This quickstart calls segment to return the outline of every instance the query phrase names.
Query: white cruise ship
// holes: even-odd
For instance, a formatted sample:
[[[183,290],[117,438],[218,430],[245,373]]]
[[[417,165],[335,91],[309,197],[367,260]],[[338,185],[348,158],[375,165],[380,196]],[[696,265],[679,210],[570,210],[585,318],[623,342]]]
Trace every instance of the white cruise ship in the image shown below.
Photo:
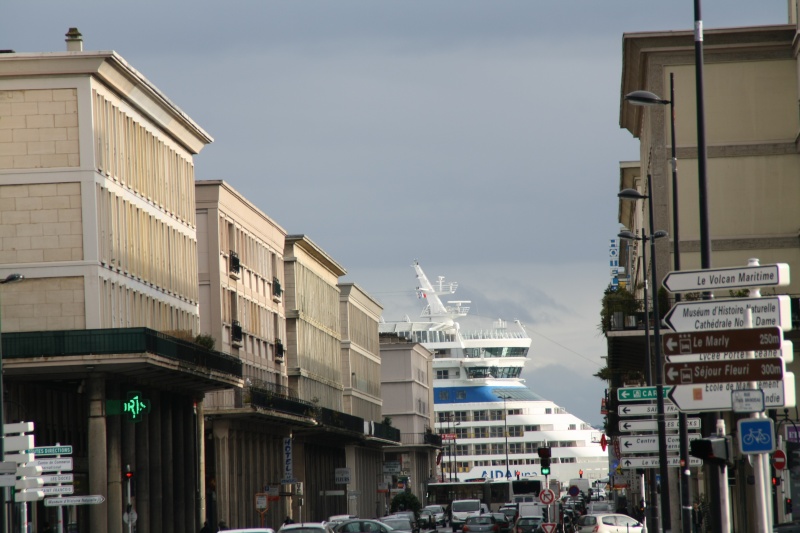
[[[513,477],[541,478],[537,449],[542,446],[550,446],[552,457],[550,480],[555,479],[566,485],[570,479],[582,477],[594,481],[608,477],[608,454],[601,449],[600,441],[602,433],[560,407],[530,390],[521,376],[532,342],[519,320],[509,324],[499,319],[488,329],[470,331],[462,330],[457,319],[468,315],[470,301],[442,301],[441,297],[454,294],[458,284],[445,282],[442,276],[432,285],[416,260],[413,265],[417,275],[419,297],[427,303],[418,321],[385,322],[380,324],[380,333],[395,333],[423,345],[433,353],[435,426],[445,445],[438,474],[438,481],[462,481],[474,479],[501,479],[509,473]],[[562,381],[565,388],[571,385],[570,375],[550,375],[546,379]]]

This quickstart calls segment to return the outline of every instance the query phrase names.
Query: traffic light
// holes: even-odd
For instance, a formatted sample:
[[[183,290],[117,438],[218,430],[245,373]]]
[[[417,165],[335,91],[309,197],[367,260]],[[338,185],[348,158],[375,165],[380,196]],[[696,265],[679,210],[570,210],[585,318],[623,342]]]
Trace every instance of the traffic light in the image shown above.
[[[732,439],[729,437],[709,437],[690,441],[690,455],[701,459],[705,462],[711,464],[724,465],[728,463],[732,460]]]
[[[790,498],[785,498],[784,503],[785,507],[784,510],[784,514],[792,514],[792,499]]]
[[[131,481],[134,477],[134,473],[130,466],[131,465],[126,465],[126,470],[125,468],[124,476],[127,481]]]
[[[775,487],[780,485],[781,483],[781,478],[776,476],[773,476],[772,479],[772,486]]]
[[[551,453],[551,447],[539,447],[537,451],[540,458],[540,466],[541,474],[545,476],[550,475]]]
[[[582,478],[583,474],[583,470],[581,468],[579,471],[579,478]]]

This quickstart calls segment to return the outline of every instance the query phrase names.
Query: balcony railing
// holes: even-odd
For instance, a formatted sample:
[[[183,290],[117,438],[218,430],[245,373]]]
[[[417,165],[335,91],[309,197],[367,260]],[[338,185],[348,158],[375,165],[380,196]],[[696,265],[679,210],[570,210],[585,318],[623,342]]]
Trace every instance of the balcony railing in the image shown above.
[[[272,287],[272,294],[276,299],[280,299],[282,297],[283,291],[280,282],[278,278],[273,278]]]
[[[442,440],[440,435],[429,433],[401,433],[400,438],[400,443],[404,445],[419,445],[442,446]]]
[[[2,338],[2,353],[4,359],[14,359],[86,355],[106,355],[148,353],[192,364],[239,377],[242,376],[242,361],[233,356],[205,348],[196,344],[178,339],[157,331],[146,328],[120,328],[116,329],[49,331],[3,333]]]

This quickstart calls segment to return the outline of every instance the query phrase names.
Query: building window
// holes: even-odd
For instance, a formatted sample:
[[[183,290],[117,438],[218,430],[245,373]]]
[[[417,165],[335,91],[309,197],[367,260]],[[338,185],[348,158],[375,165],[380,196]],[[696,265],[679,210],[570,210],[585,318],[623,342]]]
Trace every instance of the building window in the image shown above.
[[[538,425],[527,425],[525,426],[524,427],[526,432],[534,432],[541,431],[540,426]]]
[[[478,411],[473,411],[473,420],[476,421],[488,421],[488,412],[485,410],[476,410]]]
[[[575,424],[570,424],[568,429],[571,430],[575,430],[577,429],[577,425]]]
[[[475,454],[473,455],[489,455],[489,451],[488,444],[475,444],[474,446]]]
[[[490,410],[489,413],[489,419],[493,421],[502,420],[504,420],[504,416],[503,410]]]
[[[504,454],[505,452],[505,447],[503,443],[493,443],[492,445],[491,443],[491,448],[492,454]]]
[[[445,400],[445,401],[450,399],[449,392],[449,391],[444,390],[440,390],[439,393],[439,399],[441,400]]]
[[[436,373],[436,379],[438,380],[445,379],[449,379],[449,370],[444,369],[446,370],[437,370]]]
[[[440,423],[447,423],[449,420],[449,413],[445,412],[438,412],[437,415],[437,421]]]
[[[491,437],[497,438],[499,437],[503,437],[505,436],[504,432],[504,428],[501,426],[491,426],[490,429],[490,433]]]
[[[508,428],[508,432],[510,437],[522,437],[523,435],[523,430],[522,426],[509,426]]]
[[[455,411],[454,414],[454,421],[457,422],[464,422],[468,421],[468,412],[466,411]]]
[[[466,391],[462,390],[458,390],[460,391],[456,391],[456,400],[466,400],[467,398]]]
[[[523,454],[524,452],[523,447],[523,443],[509,443],[509,453],[512,454]]]
[[[473,428],[474,438],[488,438],[489,435],[487,427],[477,427]]]
[[[522,413],[522,409],[518,408],[514,408],[516,409],[509,409],[508,412],[509,415],[521,415]]]
[[[469,438],[469,435],[468,428],[459,426],[454,428],[454,433],[456,434],[456,438],[458,439],[462,439]]]

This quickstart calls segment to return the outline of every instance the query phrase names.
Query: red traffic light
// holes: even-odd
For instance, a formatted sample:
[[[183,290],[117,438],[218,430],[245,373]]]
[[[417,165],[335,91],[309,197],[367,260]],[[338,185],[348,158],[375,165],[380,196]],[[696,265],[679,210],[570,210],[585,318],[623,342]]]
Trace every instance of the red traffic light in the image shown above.
[[[537,451],[540,458],[551,458],[551,448],[549,447],[539,447]]]
[[[134,476],[134,473],[130,467],[129,465],[124,472],[124,476],[127,480],[131,480]]]

